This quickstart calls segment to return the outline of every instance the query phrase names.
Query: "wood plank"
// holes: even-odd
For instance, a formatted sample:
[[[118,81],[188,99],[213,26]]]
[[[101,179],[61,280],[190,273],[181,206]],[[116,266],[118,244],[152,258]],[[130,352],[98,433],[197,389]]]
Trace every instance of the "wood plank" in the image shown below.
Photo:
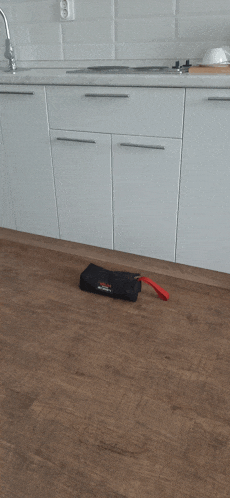
[[[230,65],[218,66],[207,66],[199,65],[197,66],[191,66],[189,69],[189,73],[194,74],[230,74]]]
[[[78,254],[64,251],[63,241],[49,241],[50,247],[36,245],[36,235],[26,244],[17,239],[4,238],[1,229],[0,273],[0,306],[1,316],[0,333],[1,423],[0,452],[2,471],[1,498],[159,498],[228,498],[230,486],[230,391],[229,386],[230,364],[230,312],[229,307],[230,289],[185,279],[151,270],[147,275],[169,292],[170,298],[168,302],[161,301],[151,287],[144,285],[136,303],[131,303],[81,291],[79,287],[80,274],[89,263],[88,256],[94,252]],[[107,266],[140,270],[131,260],[127,266],[120,252],[122,264],[118,267],[118,253],[115,260],[103,260],[105,250],[96,249],[94,254]],[[141,267],[145,258],[138,257]],[[69,247],[74,251],[72,242]]]
[[[87,258],[90,262],[94,262],[99,265],[103,262],[110,267],[115,270],[117,265],[124,265],[128,268],[134,268],[135,272],[137,267],[142,272],[148,272],[153,271],[157,274],[162,274],[219,287],[229,289],[230,285],[230,275],[225,273],[167,261],[148,257],[141,256],[120,251],[112,250],[64,240],[3,228],[0,227],[0,240],[10,241],[65,253]],[[114,269],[110,266],[114,264]],[[148,276],[147,274],[141,276]],[[132,271],[131,269],[126,271]]]

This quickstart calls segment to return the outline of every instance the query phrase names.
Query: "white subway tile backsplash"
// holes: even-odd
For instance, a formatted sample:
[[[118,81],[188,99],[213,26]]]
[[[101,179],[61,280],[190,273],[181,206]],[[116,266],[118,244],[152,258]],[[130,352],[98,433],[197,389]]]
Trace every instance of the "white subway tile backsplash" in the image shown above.
[[[21,2],[8,2],[4,8],[2,5],[2,10],[4,10],[7,16],[9,23],[13,24],[16,23],[30,23],[45,22],[43,23],[52,22],[59,22],[59,0],[30,0],[30,2],[25,1]],[[11,5],[8,7],[8,3]]]
[[[59,23],[43,23],[29,24],[22,23],[14,25],[12,34],[12,42],[16,45],[22,45],[29,44],[36,45],[53,44],[51,45],[61,44],[62,39],[61,36],[61,27]]]
[[[23,62],[30,61],[109,60],[152,60],[161,62],[170,60],[187,59],[200,61],[207,49],[224,45],[230,45],[230,0],[88,0],[75,0],[75,20],[70,22],[61,22],[60,17],[60,0],[0,0],[0,5],[7,17],[17,60]],[[3,21],[0,15],[0,61],[8,62],[4,59],[5,43],[5,31]]]
[[[191,63],[196,64],[201,61],[206,51],[211,47],[219,47],[222,45],[227,45],[227,42],[221,43],[220,39],[214,39],[212,44],[210,47],[210,42],[181,41],[177,40],[173,44],[169,42],[155,42],[146,44],[142,43],[136,44],[116,44],[116,59],[121,60],[145,60],[143,59],[150,61],[155,64],[159,61],[159,65],[163,64],[170,65],[170,61],[180,60],[181,63],[185,63],[186,59],[190,59]]]
[[[63,47],[64,60],[74,61],[77,60],[113,60],[115,57],[114,45],[98,44],[64,44]]]
[[[220,13],[230,13],[230,4],[229,0],[177,0],[178,6],[178,13],[185,15],[191,14],[196,15],[202,13],[208,16]]]
[[[114,10],[114,0],[75,0],[75,10],[76,20],[88,19],[109,18],[113,18]]]
[[[165,59],[170,59],[174,56],[172,54],[173,50],[170,51],[171,44],[162,42],[153,42],[149,43],[116,43],[116,58],[121,60],[125,59],[130,60],[142,59],[153,60],[161,60],[160,64],[164,63],[161,61]]]
[[[170,17],[160,17],[156,18],[144,19],[139,19],[117,20],[115,30],[116,42],[121,43],[136,43],[151,42],[157,40],[169,40],[175,38],[175,19]]]
[[[16,60],[28,61],[32,60],[41,61],[58,60],[62,60],[63,58],[62,48],[61,44],[57,45],[47,45],[49,44],[41,45],[43,44],[36,45],[32,45],[28,44],[26,45],[18,46],[15,49]]]
[[[175,14],[175,8],[176,2],[173,0],[120,0],[115,0],[115,11],[118,18],[132,18],[134,17],[139,18],[163,15],[167,16]]]
[[[112,44],[113,40],[113,24],[110,20],[106,19],[97,19],[89,21],[77,21],[70,23],[62,23],[61,25],[63,36],[63,44],[67,43],[68,44]]]
[[[214,37],[215,38],[224,38],[222,39],[230,38],[230,15],[228,16],[204,16],[182,17],[178,17],[178,36],[185,39],[208,40],[212,41]]]

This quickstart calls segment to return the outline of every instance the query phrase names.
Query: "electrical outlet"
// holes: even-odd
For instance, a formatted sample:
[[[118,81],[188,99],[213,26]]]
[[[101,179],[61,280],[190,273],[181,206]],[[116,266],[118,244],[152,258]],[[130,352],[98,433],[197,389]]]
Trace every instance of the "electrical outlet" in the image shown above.
[[[60,16],[62,21],[70,21],[75,19],[74,2],[74,0],[60,0]]]

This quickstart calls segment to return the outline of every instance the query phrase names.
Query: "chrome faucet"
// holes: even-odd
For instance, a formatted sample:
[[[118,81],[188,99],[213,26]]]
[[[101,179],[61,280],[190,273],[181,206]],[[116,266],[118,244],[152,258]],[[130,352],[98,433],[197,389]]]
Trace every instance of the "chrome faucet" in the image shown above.
[[[9,28],[6,16],[2,10],[1,8],[0,10],[0,14],[2,15],[5,25],[6,33],[7,37],[5,43],[5,51],[4,55],[8,60],[9,58],[9,70],[14,71],[17,69],[15,56],[13,47],[11,43],[10,36]]]

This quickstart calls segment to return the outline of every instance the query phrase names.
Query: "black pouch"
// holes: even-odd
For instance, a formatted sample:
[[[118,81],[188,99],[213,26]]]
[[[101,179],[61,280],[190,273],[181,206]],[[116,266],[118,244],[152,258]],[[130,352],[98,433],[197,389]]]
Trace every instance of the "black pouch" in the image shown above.
[[[111,297],[135,302],[137,300],[138,294],[141,290],[141,280],[143,280],[154,288],[157,292],[160,298],[167,301],[170,295],[147,277],[140,277],[140,273],[135,273],[116,271],[110,271],[91,263],[80,275],[80,286],[81,290],[104,295]]]

